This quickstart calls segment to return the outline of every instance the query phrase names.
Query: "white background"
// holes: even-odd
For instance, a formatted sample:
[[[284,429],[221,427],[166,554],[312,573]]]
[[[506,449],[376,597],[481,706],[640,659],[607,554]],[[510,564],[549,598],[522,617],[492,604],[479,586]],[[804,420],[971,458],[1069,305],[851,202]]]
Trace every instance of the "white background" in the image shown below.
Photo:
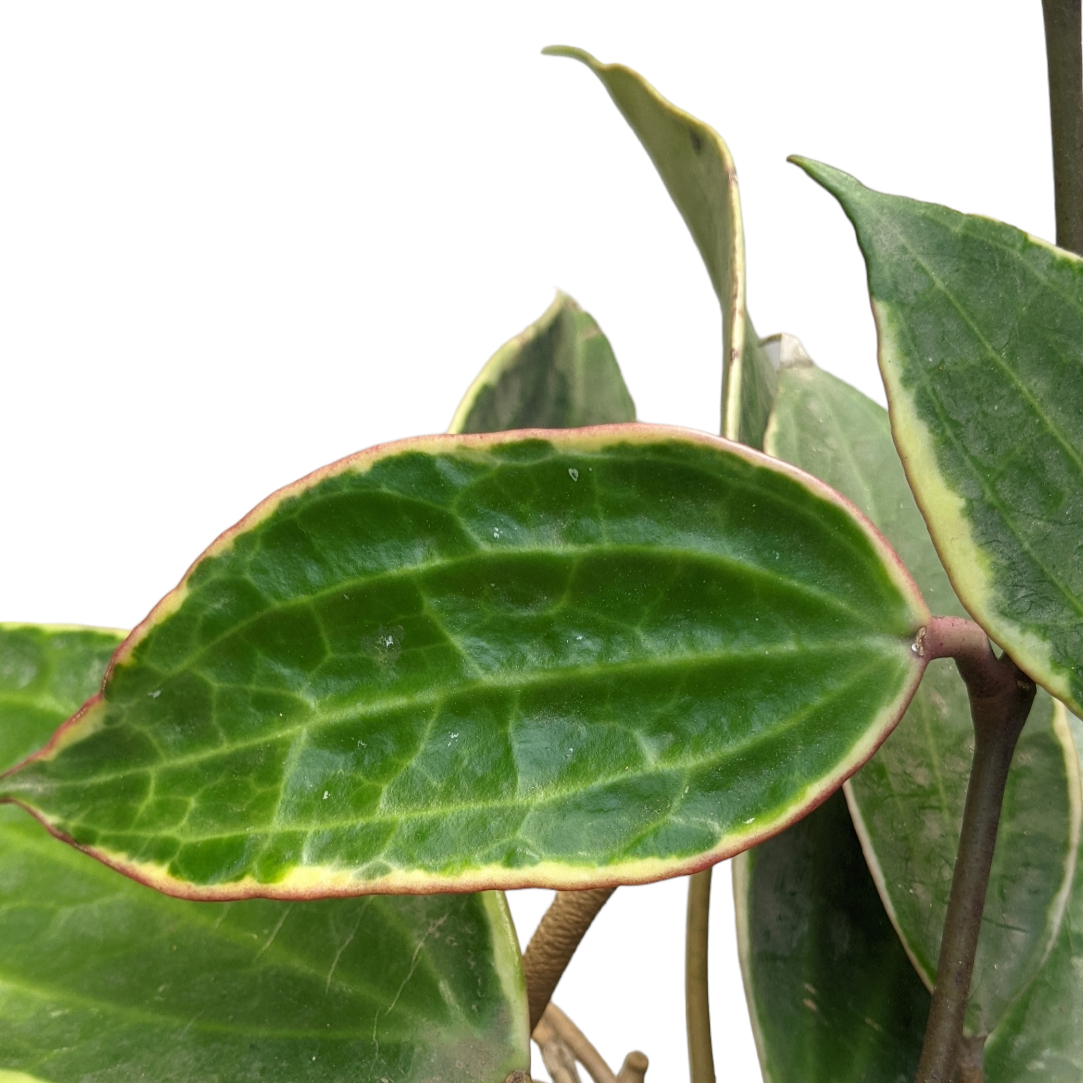
[[[379,441],[445,429],[467,384],[495,347],[542,312],[560,285],[592,312],[611,340],[643,419],[718,430],[720,315],[695,249],[644,153],[591,73],[570,61],[539,56],[548,43],[573,43],[640,69],[670,99],[713,124],[730,143],[741,179],[748,252],[749,307],[760,333],[795,332],[818,362],[882,401],[860,256],[840,210],[784,157],[796,151],[839,165],[873,186],[995,216],[1051,239],[1054,214],[1039,0],[687,2],[403,3],[96,3],[0,3],[0,619],[133,626],[219,532],[272,490],[325,463]],[[682,994],[683,882],[619,890],[580,950],[556,996],[616,1067],[633,1046],[647,1051],[656,1083],[686,1078]],[[728,866],[717,869],[711,947],[715,1046],[720,1081],[759,1079],[736,963]],[[523,892],[511,900],[524,941],[545,904],[545,892]]]

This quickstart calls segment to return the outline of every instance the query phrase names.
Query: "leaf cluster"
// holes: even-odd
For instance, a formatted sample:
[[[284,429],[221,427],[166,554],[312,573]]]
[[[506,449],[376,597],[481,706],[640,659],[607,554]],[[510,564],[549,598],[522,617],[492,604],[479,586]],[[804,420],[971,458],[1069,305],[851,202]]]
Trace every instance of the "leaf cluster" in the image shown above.
[[[973,743],[967,687],[953,665],[922,648],[934,617],[971,617],[1041,690],[1019,744],[1006,792],[965,1020],[965,1063],[991,1081],[1077,1079],[1083,1060],[1082,995],[1072,925],[1083,922],[1079,713],[1083,710],[1083,260],[1001,223],[874,191],[833,167],[794,159],[843,206],[865,257],[889,412],[815,365],[794,336],[759,337],[747,312],[743,229],[735,166],[724,140],[628,69],[564,47],[546,50],[589,66],[642,143],[693,236],[719,302],[723,327],[721,437],[635,422],[635,407],[601,327],[566,294],[486,363],[442,436],[416,437],[358,453],[279,490],[218,538],[135,631],[0,625],[0,828],[0,1079],[470,1080],[497,1083],[529,1070],[527,982],[503,890],[521,887],[599,888],[697,872],[734,855],[739,948],[764,1077],[772,1083],[909,1079],[918,1063],[948,902]]]

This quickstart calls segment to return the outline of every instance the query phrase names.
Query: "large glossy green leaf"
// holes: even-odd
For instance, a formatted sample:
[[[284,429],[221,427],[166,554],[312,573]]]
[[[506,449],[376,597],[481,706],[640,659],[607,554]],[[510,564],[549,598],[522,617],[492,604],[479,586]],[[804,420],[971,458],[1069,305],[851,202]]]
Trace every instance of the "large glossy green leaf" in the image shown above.
[[[0,789],[78,845],[162,890],[204,898],[633,882],[694,870],[753,844],[801,815],[868,758],[906,706],[924,665],[910,645],[928,610],[891,552],[834,492],[789,467],[715,437],[654,426],[627,425],[535,434],[428,437],[373,449],[324,469],[273,496],[217,541],[123,646],[103,694],[57,735],[44,754],[0,782]]]
[[[200,904],[171,899],[122,877],[43,832],[19,810],[0,807],[0,1081],[35,1078],[55,1083],[120,1083],[151,1078],[158,1083],[220,1083],[382,1080],[502,1083],[509,1072],[528,1067],[525,989],[514,931],[500,893],[288,903],[264,901]],[[0,770],[45,742],[73,696],[76,703],[99,686],[116,632],[22,626],[0,632],[0,670],[21,695],[0,697],[0,738],[14,727],[31,747],[0,756]]]
[[[603,64],[586,51],[568,46],[551,46],[542,52],[581,61],[598,77],[647,152],[687,226],[704,261],[723,314],[723,436],[759,448],[774,392],[775,369],[767,352],[762,349],[746,309],[744,236],[735,164],[726,144],[714,129],[670,103],[636,72],[620,64]]]
[[[153,1079],[158,1083],[277,1081],[283,1083],[385,1080],[502,1083],[510,1071],[528,1068],[526,1003],[515,935],[501,894],[385,897],[292,903],[265,900],[204,904],[171,899],[123,877],[46,835],[13,807],[0,810],[0,1066],[57,1083]]]
[[[1079,712],[1083,703],[1083,260],[1000,222],[869,190],[848,175],[817,162],[794,160],[836,197],[853,223],[868,267],[869,288],[878,329],[880,364],[890,404],[893,431],[912,485],[942,559],[966,608],[1030,676]]]
[[[750,1013],[765,1083],[902,1083],[913,1078],[920,1053],[930,999],[889,922],[867,868],[842,795],[836,794],[817,810],[775,838],[739,856],[734,863],[734,887],[740,955]]]
[[[0,770],[15,763],[42,747],[43,738],[77,710],[84,700],[98,690],[109,658],[127,633],[106,629],[60,626],[0,624]]]
[[[1077,1083],[1083,1076],[1083,902],[1083,863],[1077,861],[1075,879],[1067,912],[1057,940],[1046,962],[1025,991],[1014,1003],[985,1045],[985,1083]],[[1083,749],[1083,723],[1069,715],[1069,722],[1077,748]]]
[[[973,750],[973,732],[966,690],[951,661],[932,662],[902,722],[870,762],[847,783],[847,793],[866,855],[889,912],[924,981],[933,986]],[[1081,815],[1076,755],[1063,715],[1055,717],[1051,697],[1041,692],[1020,740],[1009,780],[979,945],[967,1023],[972,1034],[987,1034],[1037,970],[1058,933],[1074,871]],[[768,451],[816,474],[854,501],[880,528],[910,569],[932,609],[940,614],[963,615],[919,513],[891,439],[887,412],[855,389],[816,367],[784,368],[767,436]]]
[[[540,319],[501,347],[485,365],[459,405],[449,431],[453,433],[475,433],[527,428],[570,428],[635,420],[635,408],[609,343],[593,318],[566,294],[560,293]]]

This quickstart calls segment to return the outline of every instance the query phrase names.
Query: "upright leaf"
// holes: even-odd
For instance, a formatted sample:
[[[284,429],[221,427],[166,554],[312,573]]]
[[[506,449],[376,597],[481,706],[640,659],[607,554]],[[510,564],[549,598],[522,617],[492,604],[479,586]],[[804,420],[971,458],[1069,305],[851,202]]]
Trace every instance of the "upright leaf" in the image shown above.
[[[559,292],[552,305],[537,321],[501,347],[485,365],[459,405],[449,431],[453,433],[475,433],[527,428],[570,428],[635,420],[635,408],[607,339],[594,320],[569,296]]]
[[[890,404],[892,429],[910,482],[949,575],[966,608],[1027,673],[1079,713],[1083,706],[1083,260],[1004,224],[935,205],[874,192],[839,170],[803,159],[793,159],[839,200],[855,227],[868,269],[869,289],[878,330],[880,364]]]
[[[0,624],[0,769],[16,763],[41,747],[44,737],[78,709],[85,699],[98,690],[109,658],[123,640],[126,633],[107,629],[60,626]]]
[[[914,1078],[931,998],[912,967],[886,915],[868,871],[842,795],[837,793],[818,809],[780,835],[739,856],[734,863],[734,887],[740,956],[748,1003],[765,1083],[899,1083]]]
[[[500,893],[291,903],[256,901],[202,905],[174,900],[130,881],[45,835],[14,807],[0,810],[0,1080],[72,1083],[150,1079],[163,1083],[222,1080],[284,1083],[385,1080],[498,1083],[529,1064],[525,994],[514,931]],[[119,637],[108,630],[21,627],[0,633],[0,673],[21,695],[0,697],[0,738],[13,726],[36,748],[45,742],[70,698],[80,699],[100,685],[107,656],[100,648]],[[9,766],[22,752],[0,758],[0,770]]]
[[[823,798],[871,754],[906,706],[924,666],[910,645],[928,610],[893,554],[847,504],[816,480],[745,448],[683,430],[627,425],[526,438],[521,434],[431,437],[384,446],[337,463],[276,494],[218,540],[121,649],[107,685],[33,762],[0,780],[0,795],[27,805],[53,829],[109,863],[166,891],[204,899],[645,881],[702,867],[773,834]]]
[[[933,986],[973,750],[973,733],[966,690],[952,662],[933,662],[901,723],[870,762],[847,783],[847,794],[868,860],[888,911],[925,982]],[[1034,974],[1057,936],[1074,871],[1081,813],[1074,747],[1063,719],[1055,720],[1051,698],[1041,693],[1020,739],[1008,786],[975,967],[967,1024],[970,1034],[986,1035]],[[962,612],[909,489],[891,438],[887,412],[853,388],[822,370],[808,366],[783,370],[767,438],[769,452],[813,472],[853,500],[885,534],[910,569],[934,612],[961,616]]]
[[[774,393],[775,369],[760,343],[746,311],[744,236],[735,164],[726,144],[714,129],[670,103],[636,72],[620,64],[604,64],[582,49],[556,45],[543,50],[545,54],[568,57],[582,62],[597,76],[644,147],[687,226],[704,261],[723,314],[723,436],[759,448]]]

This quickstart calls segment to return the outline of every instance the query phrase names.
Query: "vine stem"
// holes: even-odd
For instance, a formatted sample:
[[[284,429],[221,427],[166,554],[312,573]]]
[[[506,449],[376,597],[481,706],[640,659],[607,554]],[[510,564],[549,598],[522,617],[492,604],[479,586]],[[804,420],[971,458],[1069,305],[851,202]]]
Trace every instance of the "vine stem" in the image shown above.
[[[687,912],[685,973],[686,1017],[691,1083],[715,1083],[715,1076],[710,1021],[708,978],[708,935],[712,868],[690,875]]]
[[[594,1083],[617,1083],[617,1078],[596,1048],[569,1017],[554,1003],[550,1002],[533,1033],[533,1039],[542,1047],[555,1036],[559,1037],[578,1061],[586,1069]]]
[[[975,734],[975,749],[939,957],[936,978],[923,1049],[914,1083],[950,1083],[956,1070],[973,967],[1008,772],[1018,737],[1029,713],[1037,689],[1006,654],[997,659],[984,632],[973,622],[956,618],[934,617],[918,636],[913,649],[927,660],[952,657],[967,688]]]
[[[545,1057],[546,1046],[556,1041],[562,1042],[570,1053],[587,1071],[595,1083],[643,1083],[649,1063],[648,1059],[641,1051],[633,1051],[627,1055],[619,1072],[614,1074],[602,1056],[580,1029],[552,1000],[548,1005],[532,1036],[543,1052],[543,1058],[548,1068],[549,1064]]]
[[[1057,245],[1083,255],[1083,26],[1081,22],[1081,0],[1042,0],[1045,34],[1051,118]]]
[[[616,888],[608,887],[575,891],[559,891],[532,936],[523,957],[529,1013],[530,1033],[535,1030],[568,963],[593,920]]]

